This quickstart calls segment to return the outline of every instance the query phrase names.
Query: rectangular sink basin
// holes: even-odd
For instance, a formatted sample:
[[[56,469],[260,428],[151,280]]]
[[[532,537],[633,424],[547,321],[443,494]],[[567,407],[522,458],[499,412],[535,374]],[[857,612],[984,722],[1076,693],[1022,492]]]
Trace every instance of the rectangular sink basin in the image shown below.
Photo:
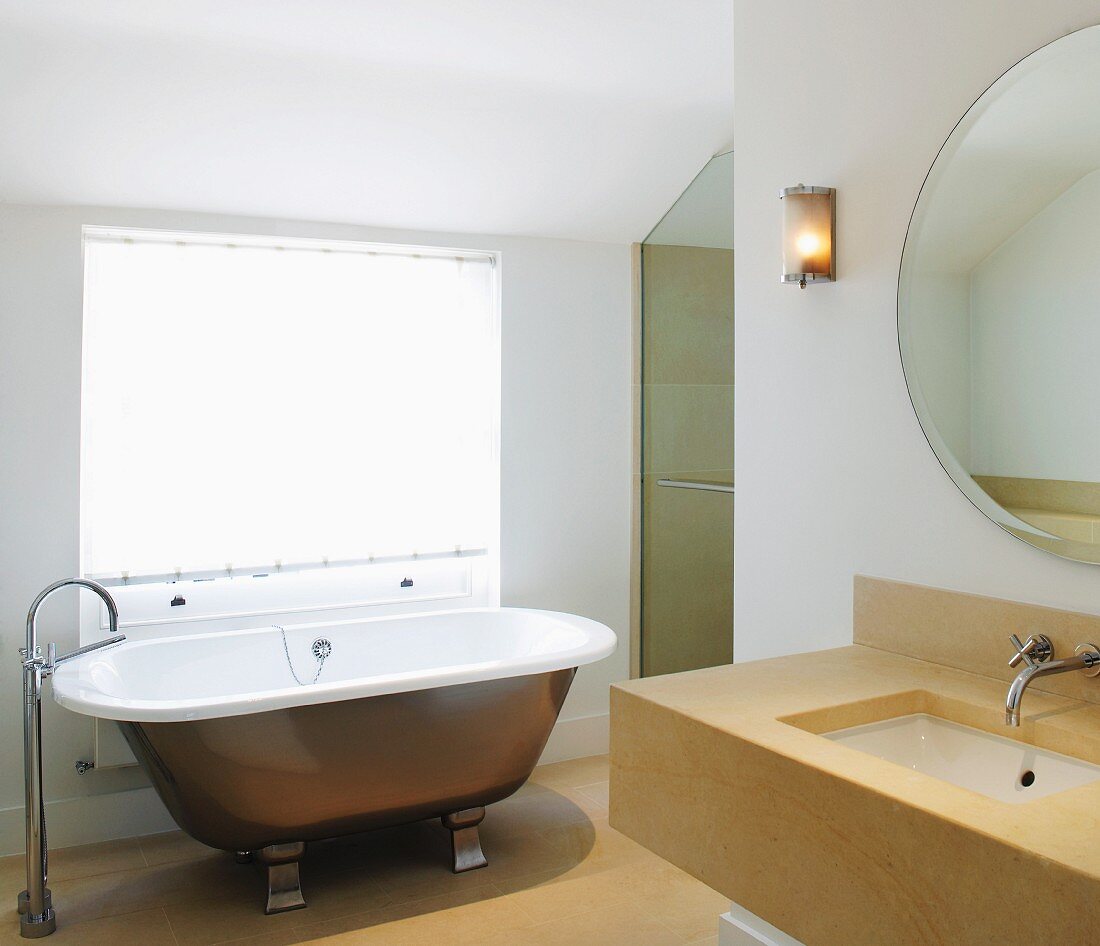
[[[1100,766],[925,714],[918,713],[822,734],[828,739],[1003,802],[1024,803],[1100,780]]]

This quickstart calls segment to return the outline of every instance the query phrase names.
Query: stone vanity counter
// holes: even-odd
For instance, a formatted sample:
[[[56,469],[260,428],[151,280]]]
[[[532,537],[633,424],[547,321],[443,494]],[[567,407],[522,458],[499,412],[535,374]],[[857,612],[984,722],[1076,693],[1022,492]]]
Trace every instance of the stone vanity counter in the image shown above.
[[[1083,944],[1100,942],[1100,781],[1019,805],[1001,802],[830,741],[817,734],[920,711],[1100,764],[1100,706],[1031,689],[1024,698],[1022,727],[1013,731],[1004,725],[1004,682],[860,645],[625,683],[612,687],[611,825],[809,946],[929,944]]]

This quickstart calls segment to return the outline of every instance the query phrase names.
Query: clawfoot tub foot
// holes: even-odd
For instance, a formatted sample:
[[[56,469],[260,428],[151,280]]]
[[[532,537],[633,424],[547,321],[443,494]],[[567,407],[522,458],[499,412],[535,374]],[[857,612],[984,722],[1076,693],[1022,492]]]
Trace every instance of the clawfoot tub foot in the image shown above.
[[[305,842],[293,842],[270,845],[255,852],[257,858],[267,869],[268,895],[265,913],[269,915],[307,907],[300,887],[299,862],[305,851]]]
[[[477,807],[445,815],[441,819],[442,823],[451,833],[453,860],[453,873],[459,873],[484,867],[488,863],[483,853],[479,839],[478,826],[485,817],[485,807]]]

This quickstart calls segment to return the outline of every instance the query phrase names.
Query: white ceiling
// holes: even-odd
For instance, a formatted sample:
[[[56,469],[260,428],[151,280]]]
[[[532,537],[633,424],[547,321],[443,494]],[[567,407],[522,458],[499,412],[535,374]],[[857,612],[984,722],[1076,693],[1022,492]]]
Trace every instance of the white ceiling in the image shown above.
[[[425,229],[625,241],[642,239],[712,155],[733,145],[733,0],[376,0],[35,0],[0,1],[0,201],[168,208]]]

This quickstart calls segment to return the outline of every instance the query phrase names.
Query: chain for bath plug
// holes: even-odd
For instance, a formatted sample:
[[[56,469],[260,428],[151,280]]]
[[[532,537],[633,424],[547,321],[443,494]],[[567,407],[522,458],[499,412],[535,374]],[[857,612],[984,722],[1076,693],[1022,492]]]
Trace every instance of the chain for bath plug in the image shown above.
[[[318,661],[318,667],[310,684],[316,683],[322,671],[326,660],[332,651],[332,643],[324,638],[318,638],[311,646],[311,652]],[[298,676],[294,668],[289,652],[285,628],[279,625],[273,625],[281,632],[284,651],[290,671],[294,679],[299,686],[307,686]]]

